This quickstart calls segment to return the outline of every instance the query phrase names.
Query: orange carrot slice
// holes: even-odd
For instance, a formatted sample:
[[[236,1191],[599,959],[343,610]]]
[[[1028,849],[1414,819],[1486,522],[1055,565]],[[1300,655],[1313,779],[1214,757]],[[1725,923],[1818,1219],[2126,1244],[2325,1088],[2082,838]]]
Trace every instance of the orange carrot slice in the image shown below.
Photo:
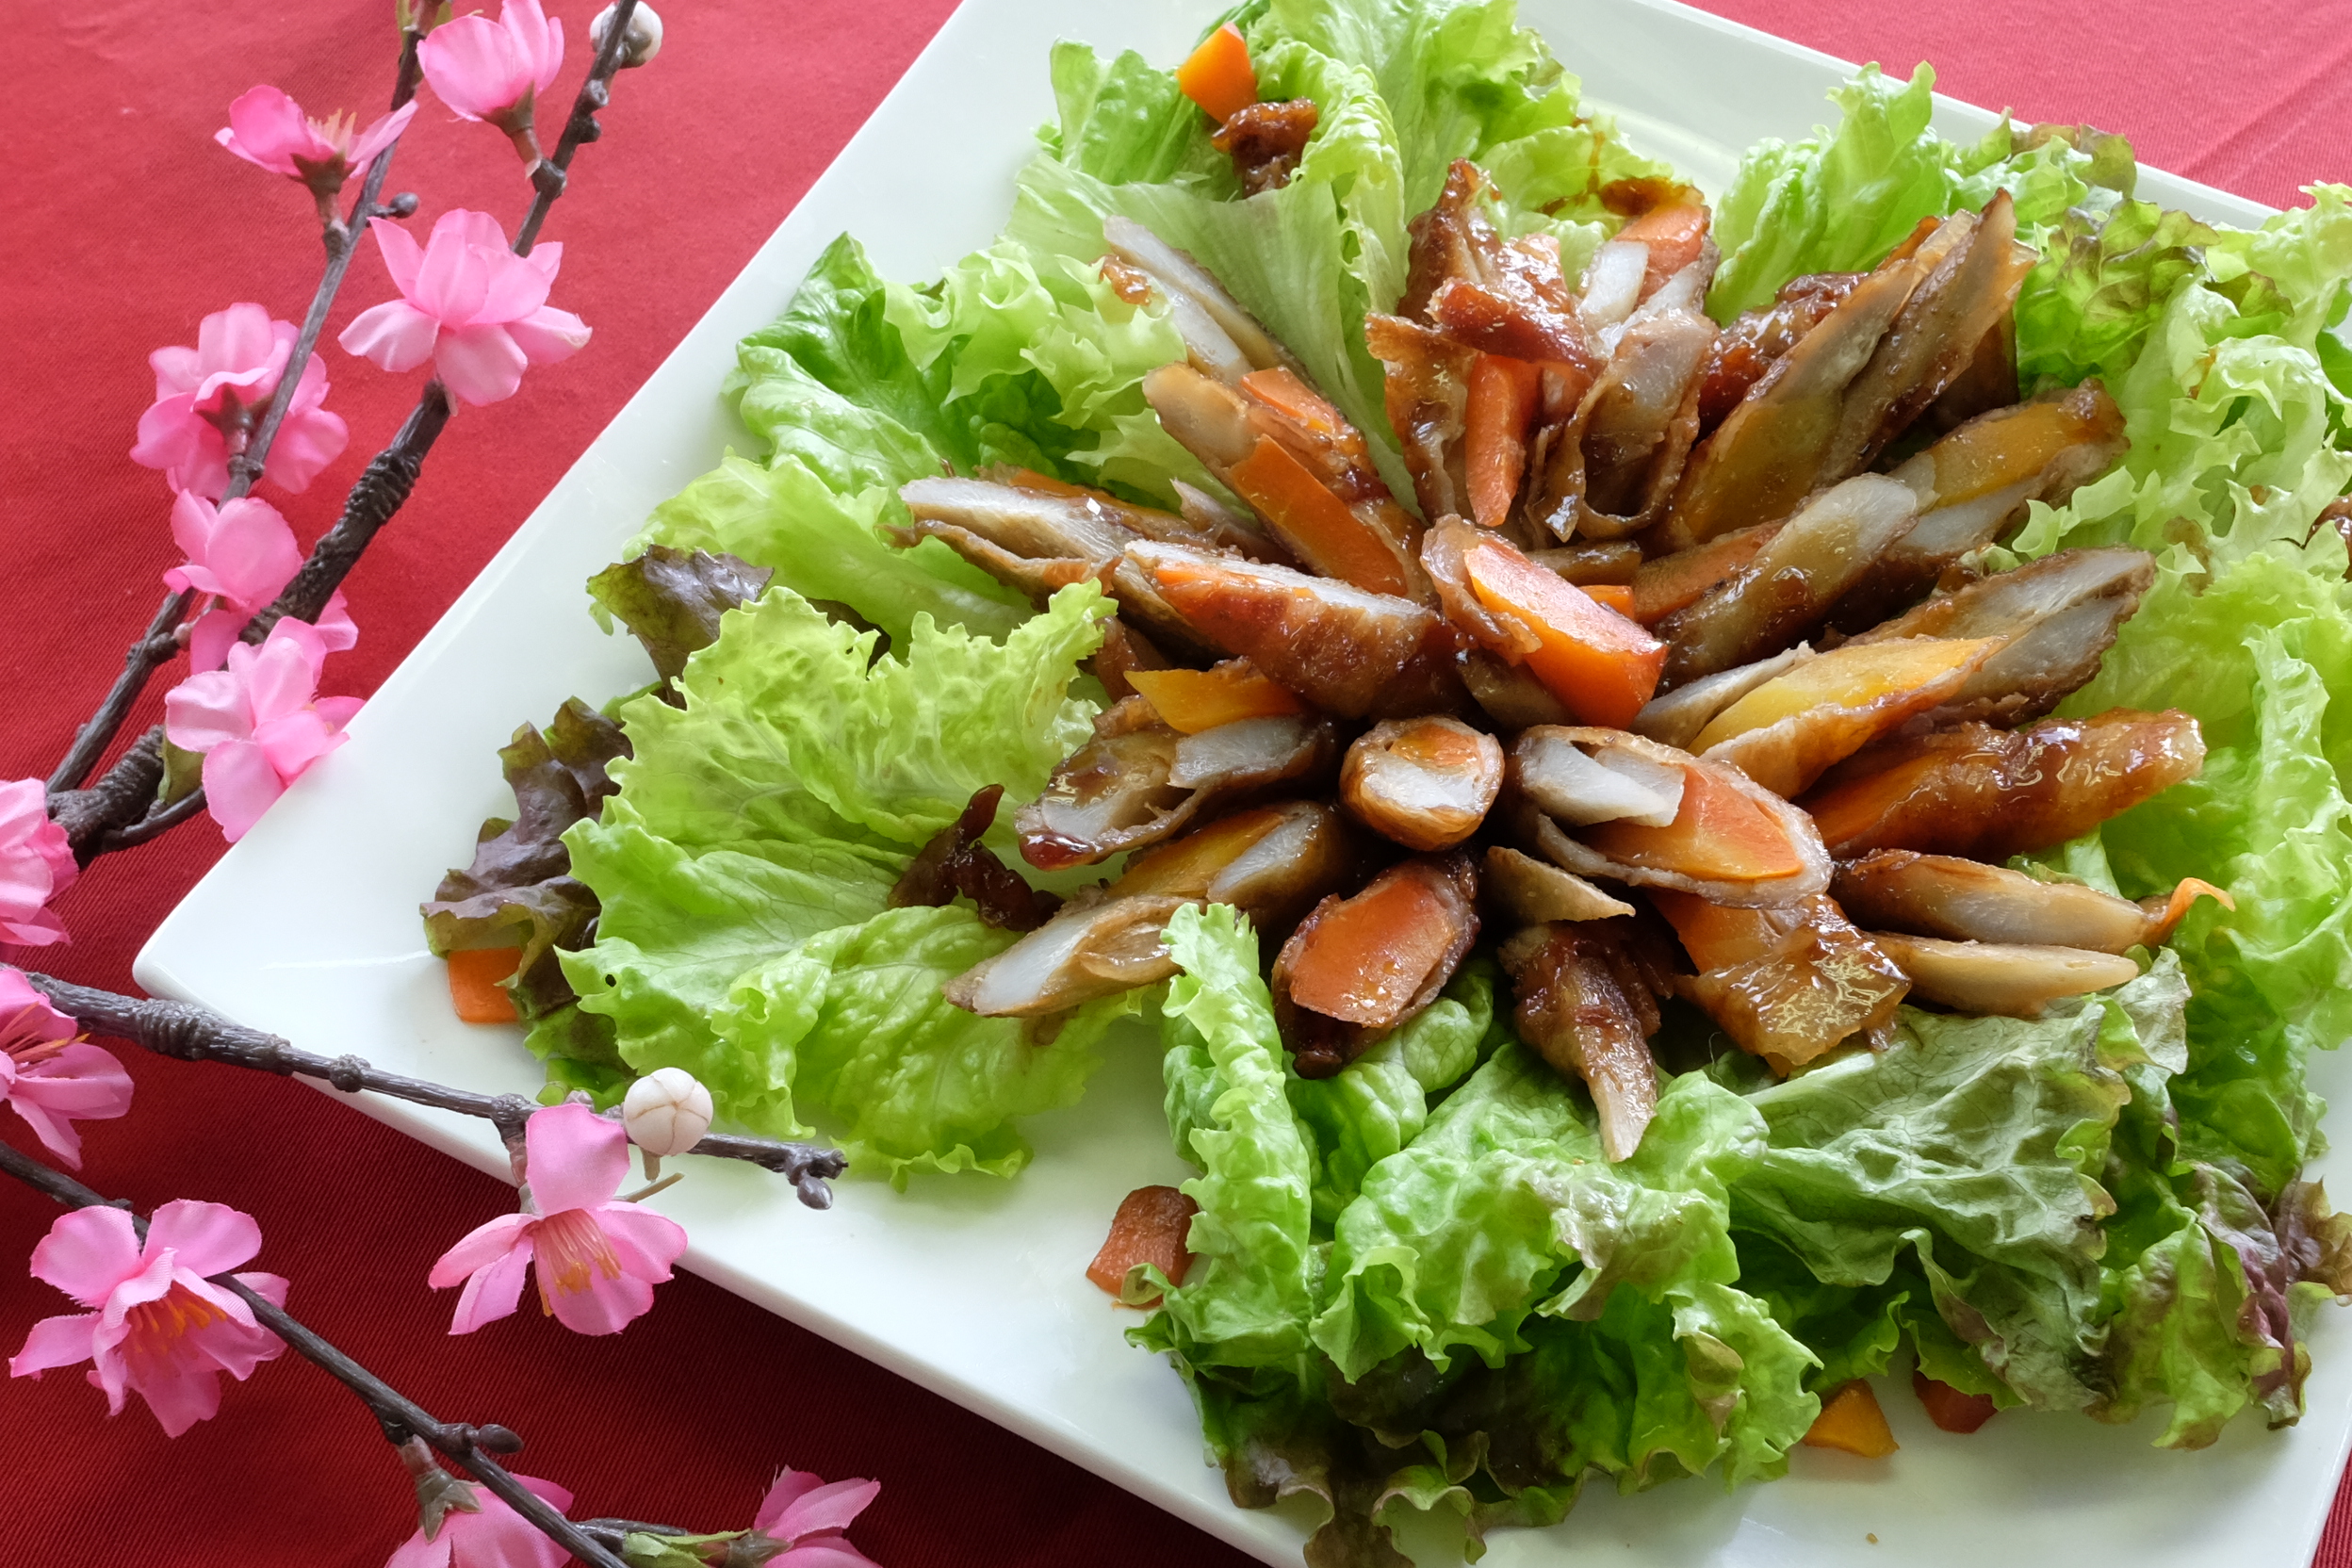
[[[1747,564],[1769,540],[1778,525],[1764,525],[1727,533],[1695,547],[1643,563],[1634,574],[1632,618],[1647,625],[1693,603]]]
[[[1319,916],[1310,939],[1292,949],[1288,979],[1291,999],[1298,1004],[1330,1017],[1378,1028],[1391,1026],[1450,946],[1456,930],[1454,912],[1429,876],[1393,874]]]
[[[1257,101],[1256,78],[1245,41],[1235,26],[1228,23],[1210,34],[1175,73],[1179,90],[1220,123],[1244,107]]]
[[[1807,1446],[1838,1449],[1865,1458],[1879,1459],[1894,1453],[1899,1448],[1870,1384],[1858,1380],[1841,1386],[1823,1405],[1821,1413],[1802,1441]]]
[[[1196,1201],[1172,1186],[1146,1186],[1131,1192],[1119,1205],[1104,1243],[1086,1271],[1087,1279],[1114,1298],[1119,1297],[1128,1272],[1139,1264],[1155,1264],[1171,1285],[1181,1284],[1193,1259],[1185,1245],[1192,1217],[1199,1211]],[[1156,1295],[1150,1301],[1134,1304],[1150,1305],[1159,1300]]]
[[[1726,969],[1759,957],[1780,935],[1762,911],[1717,905],[1690,893],[1663,889],[1650,889],[1647,895],[1661,915],[1672,924],[1692,960],[1703,972]]]
[[[1581,590],[1597,603],[1628,619],[1632,619],[1635,601],[1634,589],[1628,584],[1581,584]]]
[[[1322,435],[1338,435],[1344,432],[1357,436],[1355,444],[1361,446],[1361,438],[1338,410],[1285,367],[1277,366],[1252,371],[1240,378],[1239,388],[1252,400]]]
[[[1285,820],[1285,807],[1265,807],[1240,812],[1134,856],[1108,891],[1109,898],[1159,893],[1188,898],[1204,897],[1216,875]]]
[[[1873,644],[1848,644],[1814,659],[1752,691],[1708,723],[1689,746],[1699,754],[1739,736],[1820,708],[1865,710],[1880,700],[1935,686],[1999,647],[1999,639],[1951,639],[1909,638]]]
[[[1233,487],[1311,567],[1368,591],[1405,596],[1410,587],[1395,549],[1273,438],[1262,435],[1251,454],[1226,471]]]
[[[1800,874],[1805,863],[1779,823],[1754,801],[1719,779],[1707,766],[1685,766],[1685,790],[1675,820],[1665,827],[1648,827],[1622,822],[1603,823],[1584,832],[1583,841],[1598,853],[1632,865],[1724,882],[1763,881]]]
[[[498,984],[515,973],[522,953],[518,947],[456,951],[448,956],[448,979],[453,1005],[461,1021],[472,1023],[508,1023],[519,1021],[510,995]]]
[[[1482,528],[1498,528],[1506,521],[1525,471],[1527,433],[1541,398],[1543,368],[1537,364],[1493,354],[1481,354],[1474,365],[1469,382],[1465,417],[1465,468],[1474,521]]]
[[[1589,592],[1566,581],[1501,540],[1486,540],[1465,552],[1462,563],[1474,593],[1490,612],[1517,620],[1536,638],[1538,645],[1526,656],[1527,666],[1583,724],[1626,728],[1654,692],[1668,649],[1642,627],[1598,603]]]
[[[1304,713],[1308,710],[1297,696],[1256,671],[1246,659],[1229,660],[1206,671],[1178,668],[1129,671],[1127,679],[1169,727],[1184,734],[1193,734],[1243,719]]]
[[[1656,207],[1631,220],[1616,237],[1619,240],[1645,242],[1650,252],[1641,296],[1645,300],[1674,273],[1699,257],[1708,227],[1708,213],[1703,205],[1679,204]]]
[[[1915,1370],[1913,1377],[1914,1390],[1934,1424],[1942,1430],[1963,1434],[1976,1431],[1997,1413],[1996,1401],[1989,1396],[1968,1394]]]

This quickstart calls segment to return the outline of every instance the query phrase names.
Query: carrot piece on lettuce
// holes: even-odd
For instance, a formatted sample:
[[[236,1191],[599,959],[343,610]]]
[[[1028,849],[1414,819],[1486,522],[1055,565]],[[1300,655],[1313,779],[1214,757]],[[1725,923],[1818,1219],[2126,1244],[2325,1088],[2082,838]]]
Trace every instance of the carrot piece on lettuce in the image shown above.
[[[1915,1370],[1913,1376],[1914,1390],[1933,1423],[1942,1430],[1963,1434],[1975,1432],[1997,1413],[1997,1404],[1991,1396],[1969,1394]]]
[[[1257,101],[1257,83],[1246,42],[1237,28],[1229,22],[1209,35],[1176,71],[1176,81],[1180,90],[1220,124],[1235,113]]]
[[[509,1023],[518,1021],[518,1015],[511,998],[500,985],[516,972],[521,956],[520,947],[460,950],[448,955],[448,977],[453,1005],[461,1021],[472,1023]]]
[[[1175,1186],[1154,1185],[1135,1189],[1120,1201],[1104,1244],[1086,1271],[1088,1280],[1105,1292],[1124,1301],[1124,1284],[1130,1271],[1141,1264],[1154,1264],[1171,1285],[1181,1285],[1194,1257],[1185,1247],[1192,1218],[1200,1210],[1197,1202]],[[1144,1307],[1157,1303],[1156,1294],[1149,1300],[1126,1303]]]
[[[1879,1459],[1894,1453],[1899,1448],[1870,1384],[1858,1380],[1843,1385],[1824,1402],[1819,1417],[1802,1440],[1806,1446],[1838,1449],[1865,1458]]]

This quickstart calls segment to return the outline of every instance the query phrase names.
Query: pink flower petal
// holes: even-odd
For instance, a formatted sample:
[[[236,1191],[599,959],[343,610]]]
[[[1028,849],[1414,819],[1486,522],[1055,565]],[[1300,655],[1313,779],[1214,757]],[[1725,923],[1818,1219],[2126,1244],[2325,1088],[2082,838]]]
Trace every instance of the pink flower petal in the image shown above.
[[[277,355],[278,342],[268,309],[257,303],[243,301],[204,318],[200,323],[197,360],[200,402],[204,395],[204,383],[222,378],[250,379],[255,372],[266,371]]]
[[[44,910],[22,917],[0,916],[0,945],[41,946],[70,942],[70,936],[60,920],[51,912]]]
[[[188,645],[191,668],[201,673],[210,673],[220,669],[231,647],[237,645],[240,632],[250,617],[243,612],[217,609],[201,615],[191,626]]]
[[[482,1512],[472,1515],[452,1514],[449,1521],[466,1520],[459,1568],[556,1568],[572,1560],[539,1529],[501,1501],[494,1511],[490,1505],[494,1499],[484,1491]]]
[[[764,1499],[758,1519],[758,1527],[772,1535],[796,1543],[814,1533],[843,1530],[872,1503],[881,1489],[877,1480],[856,1478],[817,1485],[802,1494],[772,1515]]]
[[[60,1290],[86,1307],[100,1308],[120,1284],[140,1274],[143,1267],[139,1242],[130,1216],[118,1209],[100,1207],[74,1211],[58,1217],[34,1250],[30,1262],[30,1274]]]
[[[129,1386],[142,1397],[168,1437],[176,1437],[218,1413],[220,1395],[218,1372],[203,1370],[173,1376],[130,1378]]]
[[[438,1258],[429,1274],[428,1282],[433,1289],[448,1288],[486,1267],[515,1250],[526,1239],[532,1217],[517,1214],[502,1215],[470,1232]]]
[[[468,1277],[452,1317],[449,1332],[453,1335],[470,1332],[489,1322],[510,1315],[516,1310],[529,1264],[532,1254],[527,1234],[523,1242],[515,1249]]]
[[[404,298],[413,292],[416,275],[422,265],[423,252],[411,235],[398,223],[382,218],[374,218],[369,220],[370,230],[376,239],[387,272]]]
[[[577,1289],[547,1291],[547,1298],[556,1318],[568,1329],[583,1334],[614,1333],[651,1309],[653,1295],[651,1284],[631,1275],[609,1276],[599,1271],[591,1271],[584,1284]]]
[[[11,1093],[58,1114],[79,1119],[111,1119],[128,1113],[134,1090],[133,1081],[113,1054],[97,1046],[78,1042],[66,1045],[56,1054],[21,1070]]]
[[[201,1276],[226,1272],[252,1259],[262,1246],[258,1224],[245,1213],[220,1203],[178,1199],[159,1206],[151,1217],[146,1250],[151,1257],[158,1249],[171,1249],[178,1254],[178,1266]]]
[[[483,17],[468,13],[434,27],[418,48],[418,64],[427,82],[446,105],[463,119],[483,121],[518,103],[532,79],[527,62],[518,57],[511,33]]]
[[[379,153],[400,136],[419,106],[413,100],[396,110],[378,119],[355,139],[346,156],[353,167],[365,166]]]
[[[41,993],[35,989],[19,971],[0,965],[0,1045],[47,1042],[71,1039],[80,1031],[75,1021],[57,1011]],[[19,786],[0,787],[0,798]],[[36,789],[40,781],[24,781]]]
[[[453,208],[442,214],[435,223],[433,234],[437,238],[447,236],[452,240],[476,249],[493,252],[508,251],[508,239],[498,220],[489,213],[473,209]]]
[[[548,1216],[569,1209],[596,1209],[612,1199],[629,1173],[628,1135],[617,1121],[598,1115],[585,1105],[569,1102],[531,1113],[526,1123],[527,1179],[538,1212]]]
[[[81,1139],[71,1119],[42,1104],[34,1097],[13,1091],[5,1097],[9,1106],[32,1130],[41,1142],[70,1168],[78,1170],[81,1167]]]
[[[265,723],[256,727],[254,739],[282,781],[290,786],[314,761],[338,748],[349,738],[330,724],[322,703],[316,708],[309,708]],[[340,705],[354,703],[354,699],[326,699]]]
[[[505,329],[531,364],[553,364],[569,357],[588,342],[592,330],[575,314],[551,307],[542,307],[524,318],[509,323]]]
[[[201,566],[214,581],[198,584],[222,596],[250,614],[272,601],[298,571],[304,558],[290,527],[273,506],[256,498],[246,497],[222,503],[213,516],[210,534],[199,549],[188,549],[192,565]],[[180,506],[174,502],[174,537],[178,540]],[[198,508],[208,505],[196,498],[184,498]]]
[[[301,710],[311,703],[327,652],[315,627],[290,615],[276,621],[245,673],[247,697],[256,727]]]
[[[462,1521],[473,1516],[459,1512],[450,1512],[434,1540],[427,1541],[420,1527],[400,1545],[386,1561],[384,1568],[451,1568],[453,1552],[456,1542],[463,1537]],[[484,1509],[494,1500],[485,1496]]]
[[[206,808],[230,843],[239,841],[284,792],[284,785],[258,743],[239,740],[218,744],[205,752],[201,776],[206,792]]]
[[[356,645],[358,630],[349,612],[348,602],[339,589],[331,596],[315,624],[322,645],[328,651],[344,651]],[[323,712],[326,703],[342,699],[322,699],[319,705]],[[349,720],[347,716],[333,721],[339,727]]]
[[[160,401],[176,397],[190,395],[200,380],[197,352],[193,348],[186,346],[168,346],[150,352],[149,363],[156,378],[156,400]]]
[[[99,1320],[95,1312],[46,1318],[36,1323],[17,1354],[8,1363],[10,1377],[38,1376],[41,1372],[93,1359],[92,1335]]]
[[[441,334],[434,350],[435,368],[448,389],[464,402],[479,406],[500,400],[515,393],[529,362],[526,354],[505,329],[495,325],[448,329]]]
[[[435,225],[413,289],[405,292],[413,304],[450,329],[475,320],[490,288],[492,261],[481,250],[459,239],[444,225]]]
[[[276,1358],[286,1350],[285,1343],[274,1333],[260,1326],[222,1320],[191,1331],[188,1336],[198,1349],[237,1380],[245,1380],[260,1364]],[[238,1299],[238,1308],[250,1315],[251,1308]]]
[[[803,1472],[787,1467],[778,1473],[756,1510],[753,1527],[772,1535],[779,1534],[776,1526],[790,1507],[805,1494],[825,1484],[822,1477],[813,1472]]]
[[[263,85],[251,89],[232,103],[229,111],[230,125],[215,135],[219,143],[240,157],[272,172],[299,177],[302,172],[293,160],[298,155],[317,162],[334,152],[312,131],[296,102],[275,87]]]
[[[879,1568],[840,1535],[828,1533],[796,1544],[793,1548],[770,1560],[776,1568]]]
[[[558,274],[564,247],[561,241],[542,241],[534,245],[529,255],[521,258],[543,274],[551,286]]]
[[[292,493],[301,493],[317,474],[343,451],[349,441],[348,426],[340,416],[320,407],[329,389],[323,361],[315,356],[306,362],[296,391],[270,449],[266,466],[267,478]]]
[[[235,1278],[275,1305],[283,1308],[287,1297],[289,1282],[285,1277],[262,1271],[238,1272]]]
[[[537,0],[507,0],[501,8],[500,24],[514,41],[517,55],[531,73],[536,90],[545,91],[551,84],[561,65],[564,49],[561,23],[547,20]]]
[[[424,363],[433,353],[438,327],[434,319],[402,300],[393,300],[365,310],[347,326],[337,341],[347,351],[368,360],[388,372],[406,372]]]
[[[686,1232],[676,1221],[635,1203],[611,1202],[599,1206],[593,1212],[626,1273],[651,1282],[663,1282],[672,1278],[672,1266],[689,1245]]]
[[[548,276],[525,258],[516,256],[501,246],[477,249],[474,253],[485,259],[488,283],[487,294],[470,318],[472,324],[505,324],[527,318],[546,305],[550,281]]]
[[[167,738],[184,750],[207,754],[218,746],[249,739],[253,722],[243,681],[233,670],[213,670],[191,676],[167,693],[165,702]],[[224,656],[232,658],[241,645],[232,638]]]

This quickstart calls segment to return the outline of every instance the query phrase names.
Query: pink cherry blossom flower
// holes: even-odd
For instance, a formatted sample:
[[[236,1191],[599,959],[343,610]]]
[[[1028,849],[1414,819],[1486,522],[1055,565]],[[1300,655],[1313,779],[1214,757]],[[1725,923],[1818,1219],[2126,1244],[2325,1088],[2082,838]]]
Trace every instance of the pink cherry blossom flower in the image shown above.
[[[488,214],[460,209],[442,214],[423,249],[402,229],[380,219],[370,221],[387,270],[402,296],[361,313],[338,339],[344,349],[395,373],[412,369],[431,358],[442,382],[460,400],[478,405],[503,400],[516,390],[527,364],[555,364],[585,345],[591,331],[577,316],[545,303],[561,263],[561,244],[539,244],[528,257],[514,254],[498,221]],[[459,24],[452,22],[434,31],[435,39]]]
[[[827,1483],[814,1474],[786,1469],[777,1477],[757,1511],[753,1530],[788,1548],[764,1560],[771,1568],[877,1568],[874,1563],[848,1543],[842,1531],[879,1494],[879,1482],[861,1478]]]
[[[426,80],[440,99],[464,119],[496,124],[509,135],[528,164],[537,162],[539,155],[532,128],[535,96],[550,87],[562,64],[564,46],[562,23],[547,20],[537,0],[505,0],[496,23],[479,15],[460,16],[434,28],[418,47],[418,64]]]
[[[321,121],[306,117],[294,100],[274,86],[258,85],[234,101],[229,109],[230,124],[216,133],[216,141],[233,154],[267,171],[292,177],[310,188],[318,200],[322,222],[335,219],[335,199],[352,171],[365,166],[400,135],[417,108],[414,101],[375,121],[364,131],[355,131],[355,119],[344,113]]]
[[[129,1392],[140,1395],[169,1436],[176,1436],[219,1410],[219,1372],[244,1380],[258,1364],[283,1352],[284,1342],[255,1322],[247,1301],[205,1278],[229,1271],[257,1253],[262,1236],[253,1217],[222,1204],[176,1200],[156,1209],[142,1245],[128,1214],[109,1206],[80,1209],[59,1217],[32,1254],[30,1272],[92,1310],[39,1321],[9,1365],[10,1376],[28,1376],[90,1360],[89,1380],[107,1395],[110,1414],[120,1414]],[[283,1305],[288,1282],[277,1275],[255,1272],[234,1276],[273,1304]]]
[[[420,1527],[392,1554],[384,1568],[559,1568],[570,1559],[564,1550],[487,1489],[476,1488],[479,1512],[452,1511],[447,1514],[433,1539],[428,1540]],[[562,1511],[570,1509],[574,1496],[568,1490],[540,1478],[518,1475],[514,1478]]]
[[[29,779],[0,784],[0,945],[42,946],[70,940],[64,926],[44,906],[74,881],[79,871],[65,831],[48,815],[46,788],[41,781]]]
[[[317,697],[316,689],[327,649],[318,629],[290,617],[278,621],[259,646],[235,641],[226,651],[226,669],[192,675],[165,696],[166,734],[174,745],[204,755],[202,775],[209,811],[234,843],[309,765],[344,743],[343,727],[362,704],[356,697]]]
[[[526,1266],[534,1263],[542,1308],[576,1332],[613,1333],[650,1308],[653,1283],[666,1282],[688,1239],[681,1226],[649,1210],[613,1198],[629,1172],[628,1138],[621,1125],[577,1102],[533,1112],[526,1125],[527,1207],[523,1213],[499,1217],[464,1237],[436,1262],[428,1279],[434,1289],[465,1282],[449,1332],[466,1333],[517,1310]]]
[[[114,1119],[126,1114],[132,1098],[133,1083],[111,1054],[82,1042],[76,1023],[57,1011],[13,968],[0,967],[0,1095],[32,1128],[42,1143],[74,1169],[80,1168],[80,1141],[72,1120]]]
[[[166,584],[178,592],[197,591],[221,603],[192,623],[188,644],[192,667],[200,672],[220,669],[230,646],[253,615],[272,602],[299,570],[304,558],[289,526],[274,507],[253,498],[241,498],[215,505],[195,493],[182,490],[175,500],[171,522],[173,538],[188,557],[187,563],[163,574]],[[346,650],[356,643],[357,630],[340,590],[333,594],[316,624],[324,646],[331,651]]]
[[[156,379],[156,400],[139,419],[133,461],[163,471],[173,487],[218,498],[228,486],[228,458],[241,453],[278,384],[299,333],[292,323],[273,319],[259,303],[240,302],[202,319],[196,347],[176,346],[156,350],[149,358]],[[315,356],[307,361],[266,461],[265,476],[290,492],[301,492],[347,446],[348,429],[341,417],[320,407],[330,388],[322,362]]]

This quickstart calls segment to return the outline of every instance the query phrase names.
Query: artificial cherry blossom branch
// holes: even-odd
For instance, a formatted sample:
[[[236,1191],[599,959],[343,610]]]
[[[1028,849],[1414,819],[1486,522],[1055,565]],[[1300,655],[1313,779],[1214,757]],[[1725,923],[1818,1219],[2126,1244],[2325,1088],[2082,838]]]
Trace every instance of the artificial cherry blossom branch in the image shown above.
[[[531,173],[537,194],[513,245],[516,254],[529,254],[551,206],[566,188],[568,167],[580,145],[599,139],[602,128],[593,116],[609,103],[611,79],[629,60],[632,45],[630,35],[638,0],[617,0],[605,19],[606,32],[588,76],[578,94],[555,151],[533,167]]]
[[[490,1120],[509,1147],[519,1147],[525,1120],[542,1106],[519,1095],[487,1096],[384,1071],[351,1054],[331,1058],[299,1050],[282,1038],[246,1026],[188,1003],[124,997],[27,972],[24,979],[57,1009],[87,1029],[179,1060],[220,1062],[282,1076],[298,1075],[325,1082],[345,1093],[367,1091]],[[803,1143],[710,1132],[685,1152],[747,1161],[787,1177],[804,1206],[825,1210],[833,1200],[828,1182],[843,1173],[847,1162],[841,1151]]]
[[[357,248],[357,240],[367,220],[375,216],[407,217],[416,210],[416,198],[403,194],[385,205],[378,203],[398,140],[397,137],[372,158],[348,219],[321,225],[327,262],[307,313],[260,420],[244,449],[229,458],[224,501],[247,495],[261,474]],[[124,668],[90,721],[77,729],[74,743],[46,783],[53,796],[81,786],[119,731],[123,719],[155,670],[181,650],[173,633],[197,595],[188,590],[171,596],[126,654]],[[420,34],[406,30],[391,106],[395,112],[413,101],[419,77],[417,52]]]
[[[234,1275],[222,1272],[206,1282],[240,1297],[257,1322],[348,1388],[366,1404],[396,1448],[416,1436],[455,1462],[522,1517],[581,1560],[604,1568],[627,1568],[619,1555],[525,1487],[489,1455],[520,1451],[523,1440],[508,1428],[443,1423]],[[68,1208],[128,1207],[0,1141],[0,1169]],[[132,1222],[143,1241],[148,1222],[134,1213]]]

